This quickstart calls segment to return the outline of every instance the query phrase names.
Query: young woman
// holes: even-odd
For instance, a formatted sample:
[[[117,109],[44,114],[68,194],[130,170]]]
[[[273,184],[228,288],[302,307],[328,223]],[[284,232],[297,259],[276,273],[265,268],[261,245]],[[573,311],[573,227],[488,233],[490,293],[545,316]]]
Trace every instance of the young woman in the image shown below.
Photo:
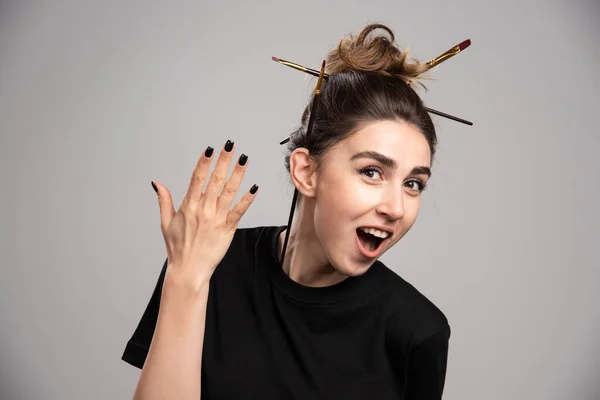
[[[179,210],[175,212],[169,191],[161,184],[154,185],[160,204],[161,226],[168,254],[152,297],[123,354],[123,360],[142,369],[134,399],[240,399],[441,399],[444,387],[450,330],[446,316],[425,296],[377,259],[408,233],[416,219],[436,147],[434,124],[410,83],[427,68],[408,61],[406,55],[396,47],[393,32],[383,25],[368,25],[357,36],[343,39],[327,60],[329,78],[322,90],[312,132],[306,131],[311,103],[303,114],[301,127],[291,138],[284,165],[300,195],[282,266],[281,262],[286,226],[238,227],[238,223],[258,193],[254,185],[232,209],[232,203],[249,162],[242,153],[229,180],[224,180],[234,153],[234,143],[228,141],[218,155],[215,169],[208,175],[214,151],[210,147],[201,155]]]

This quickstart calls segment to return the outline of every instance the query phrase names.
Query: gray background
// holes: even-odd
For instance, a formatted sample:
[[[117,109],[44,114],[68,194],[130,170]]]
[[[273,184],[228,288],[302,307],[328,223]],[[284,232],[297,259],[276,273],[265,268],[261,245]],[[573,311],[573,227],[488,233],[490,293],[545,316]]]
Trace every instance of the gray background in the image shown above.
[[[600,6],[597,1],[478,2],[474,0],[289,2],[149,2],[121,1],[0,2],[0,205],[2,265],[0,275],[0,399],[126,399],[132,396],[140,371],[120,361],[120,356],[147,303],[166,254],[159,226],[159,210],[150,180],[159,180],[170,188],[177,208],[187,187],[193,166],[207,144],[219,148],[230,137],[250,159],[243,185],[260,184],[259,195],[239,226],[286,224],[293,189],[287,180],[280,141],[294,129],[315,80],[269,60],[274,55],[316,67],[343,35],[378,21],[393,27],[399,43],[425,62],[468,37],[473,46],[439,67],[423,96],[427,105],[473,120],[473,128],[435,117],[440,141],[439,154],[416,226],[381,260],[431,298],[447,315],[452,329],[445,399],[600,399],[600,360],[598,295],[600,283],[597,255],[599,193],[593,159],[598,147]]]

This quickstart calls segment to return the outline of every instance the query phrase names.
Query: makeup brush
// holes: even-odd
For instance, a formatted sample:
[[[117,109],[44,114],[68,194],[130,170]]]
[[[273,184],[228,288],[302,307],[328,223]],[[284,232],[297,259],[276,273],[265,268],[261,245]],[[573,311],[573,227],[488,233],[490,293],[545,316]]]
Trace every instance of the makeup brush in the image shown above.
[[[307,127],[307,135],[311,134],[314,123],[316,112],[319,102],[321,90],[324,80],[323,78],[326,62],[324,59],[319,74],[319,78],[316,86],[310,113],[309,120]],[[281,260],[281,264],[283,267],[285,253],[286,251],[289,236],[295,208],[298,196],[298,191],[299,190],[295,189],[287,226],[282,253]]]
[[[467,48],[471,45],[471,39],[467,39],[462,42],[454,46],[425,64],[429,67],[428,70],[438,65],[459,53]],[[314,76],[319,76],[319,71],[309,68],[303,66],[299,64],[286,60],[278,58],[273,56],[272,60],[279,63],[296,69],[310,74]],[[326,80],[329,76],[328,74],[323,74]]]
[[[314,69],[308,68],[296,63],[282,59],[272,56],[272,60],[281,64],[310,74],[317,77],[320,75],[320,71]],[[330,76],[324,72],[323,75],[324,79],[326,79]]]
[[[315,76],[319,76],[320,72],[316,70],[309,68],[293,62],[272,56],[272,60],[281,64],[309,74]],[[461,123],[472,126],[473,124],[472,122],[449,114],[427,107],[423,107],[429,112]],[[450,57],[446,57],[440,61],[438,61],[433,65],[437,65]],[[330,75],[323,73],[323,79],[328,79]],[[280,145],[285,143],[290,139],[288,138],[281,142],[280,141]],[[435,60],[443,56],[439,56],[438,58],[434,59]],[[462,43],[466,43],[466,41]],[[454,46],[456,47],[460,45]]]
[[[462,42],[436,57],[432,60],[426,63],[430,69],[452,57],[460,52],[464,50],[471,45],[471,39],[467,39]]]

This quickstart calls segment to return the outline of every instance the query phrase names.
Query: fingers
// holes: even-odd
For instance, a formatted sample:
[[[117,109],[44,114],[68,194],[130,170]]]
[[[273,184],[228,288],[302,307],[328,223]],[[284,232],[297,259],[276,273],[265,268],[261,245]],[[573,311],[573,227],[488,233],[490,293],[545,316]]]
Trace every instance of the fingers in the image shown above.
[[[233,200],[236,195],[248,165],[248,157],[243,153],[239,158],[230,177],[227,181],[219,197],[217,206],[219,210],[223,210],[229,213],[229,209]]]
[[[208,172],[212,161],[213,149],[209,145],[199,159],[193,172],[187,192],[182,203],[191,206],[194,210],[202,197],[202,191],[207,178]]]
[[[200,158],[193,172],[189,187],[180,208],[191,213],[197,212],[200,207],[205,210],[218,210],[227,216],[227,221],[237,224],[252,202],[258,189],[256,185],[251,189],[254,193],[247,192],[230,213],[229,209],[239,188],[246,170],[248,158],[244,153],[239,157],[230,178],[225,182],[229,167],[233,158],[234,142],[228,140],[221,150],[215,167],[209,178],[208,176],[213,156],[213,149],[209,146]],[[168,212],[167,217],[170,221],[175,214],[174,210],[171,217]],[[207,180],[206,191],[202,191]]]
[[[228,140],[220,152],[217,162],[208,182],[204,195],[206,204],[216,204],[220,192],[223,186],[233,154],[234,142]]]
[[[154,185],[156,189],[159,204],[161,225],[161,229],[164,233],[172,220],[176,213],[172,202],[172,198],[170,193],[167,188],[158,182],[154,181]]]
[[[243,216],[249,208],[252,203],[256,197],[258,186],[254,184],[251,189],[243,196],[229,213],[227,217],[227,223],[231,226],[237,226]]]

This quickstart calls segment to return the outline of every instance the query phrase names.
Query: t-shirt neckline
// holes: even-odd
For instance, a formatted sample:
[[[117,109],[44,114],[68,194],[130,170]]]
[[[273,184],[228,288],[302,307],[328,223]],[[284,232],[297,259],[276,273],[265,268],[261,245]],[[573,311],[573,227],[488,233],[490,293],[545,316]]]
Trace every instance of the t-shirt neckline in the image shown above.
[[[368,287],[368,283],[376,272],[376,269],[380,268],[380,263],[377,259],[366,273],[360,276],[347,278],[343,281],[326,287],[312,287],[303,285],[295,281],[288,276],[283,269],[277,255],[278,240],[280,233],[288,227],[284,225],[282,226],[275,226],[271,231],[271,235],[268,239],[270,249],[269,272],[274,284],[279,291],[285,295],[301,302],[308,303],[323,304],[336,302],[348,298],[357,294]]]

